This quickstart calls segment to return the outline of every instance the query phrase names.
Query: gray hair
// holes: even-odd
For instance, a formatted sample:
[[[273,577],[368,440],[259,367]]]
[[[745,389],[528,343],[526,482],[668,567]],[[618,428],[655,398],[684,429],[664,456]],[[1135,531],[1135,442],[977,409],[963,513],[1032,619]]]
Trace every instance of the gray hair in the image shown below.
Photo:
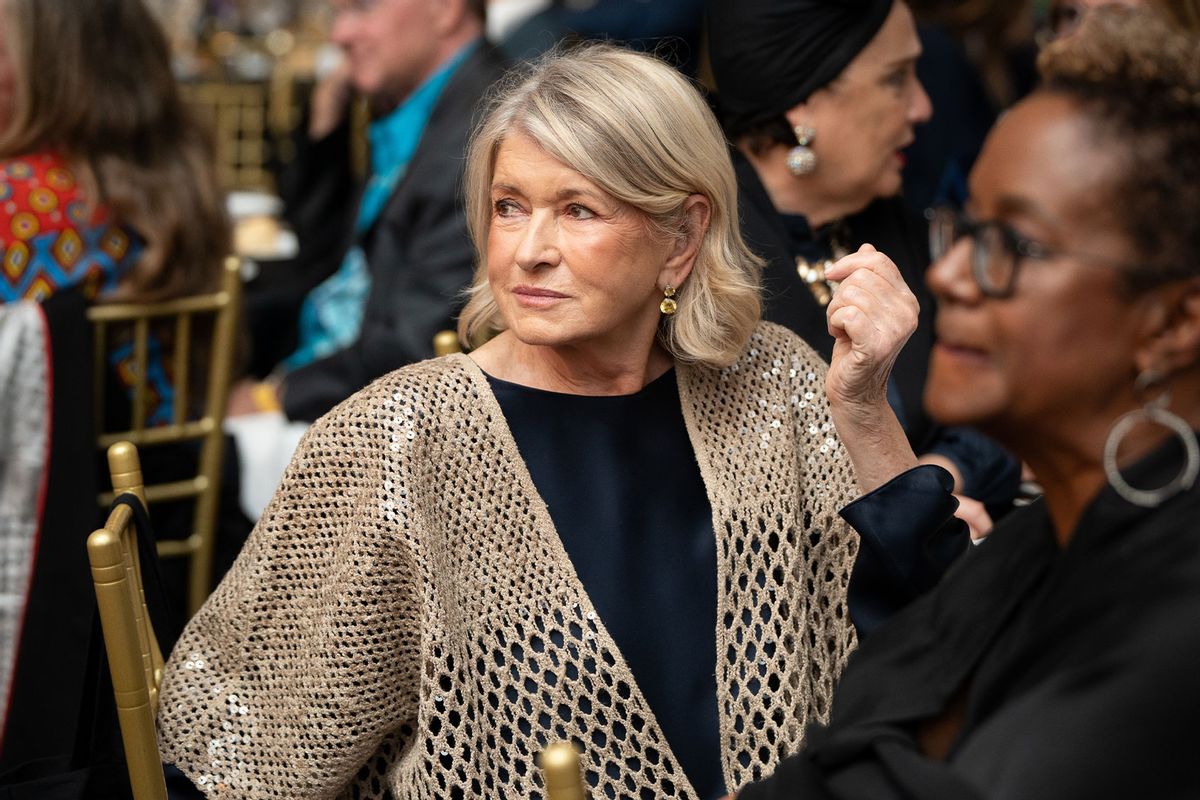
[[[736,181],[724,136],[703,97],[682,75],[659,59],[602,43],[551,54],[503,80],[490,109],[474,132],[467,156],[465,188],[468,223],[477,254],[477,270],[459,324],[460,340],[473,347],[505,326],[487,280],[487,238],[491,217],[491,185],[498,149],[508,135],[526,134],[547,152],[619,200],[642,212],[653,229],[669,239],[685,235],[684,201],[695,193],[708,198],[712,216],[690,275],[677,290],[678,312],[664,318],[659,330],[659,341],[676,359],[718,367],[731,364],[744,347],[761,314],[759,283],[762,261],[747,248],[739,230]]]

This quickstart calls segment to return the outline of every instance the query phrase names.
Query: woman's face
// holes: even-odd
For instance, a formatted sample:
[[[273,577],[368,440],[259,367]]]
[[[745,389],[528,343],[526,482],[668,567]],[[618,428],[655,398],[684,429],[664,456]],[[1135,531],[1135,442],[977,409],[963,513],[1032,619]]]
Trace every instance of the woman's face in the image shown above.
[[[655,338],[663,286],[670,280],[664,269],[674,245],[651,235],[645,216],[609,195],[578,172],[552,157],[527,135],[515,134],[503,140],[497,155],[491,187],[492,214],[487,239],[487,264],[490,287],[509,330],[523,343],[543,346],[600,348],[611,354],[642,350]]]
[[[1038,93],[1006,113],[989,137],[971,175],[969,213],[977,222],[995,222],[1059,255],[1019,258],[1011,297],[984,297],[973,277],[970,261],[975,241],[964,236],[930,269],[927,280],[937,299],[936,344],[932,354],[925,399],[930,414],[946,424],[976,424],[1022,453],[1021,442],[1053,431],[1061,433],[1113,419],[1115,404],[1126,402],[1137,370],[1134,342],[1147,306],[1124,288],[1117,264],[1137,263],[1132,247],[1119,225],[1121,202],[1112,189],[1119,162],[1070,99]]]
[[[810,177],[809,188],[830,203],[861,209],[876,198],[896,195],[901,189],[902,152],[913,140],[914,126],[929,120],[933,109],[915,73],[915,63],[921,49],[912,15],[905,3],[896,1],[879,32],[831,85],[813,94],[805,103],[787,113],[791,125],[808,124],[817,132],[812,147],[818,159],[817,169]]]

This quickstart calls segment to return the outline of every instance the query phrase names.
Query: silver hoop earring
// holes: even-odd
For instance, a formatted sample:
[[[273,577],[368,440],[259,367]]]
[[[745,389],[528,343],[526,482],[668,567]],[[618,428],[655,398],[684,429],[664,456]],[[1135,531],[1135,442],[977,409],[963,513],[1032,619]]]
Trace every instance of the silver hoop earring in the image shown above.
[[[815,138],[816,133],[813,127],[805,125],[798,125],[793,128],[799,144],[788,152],[787,165],[790,172],[798,177],[810,174],[815,170],[817,163],[817,157],[815,153],[809,146]]]
[[[1175,495],[1192,487],[1200,471],[1200,448],[1195,433],[1185,420],[1167,409],[1170,394],[1164,391],[1159,397],[1147,402],[1143,408],[1128,412],[1119,418],[1111,429],[1105,443],[1103,458],[1103,465],[1108,482],[1121,497],[1132,504],[1148,508],[1156,507]],[[1121,474],[1117,462],[1117,456],[1121,442],[1132,428],[1142,422],[1156,423],[1170,429],[1182,442],[1186,456],[1186,462],[1180,472],[1170,482],[1156,489],[1138,489],[1129,484]]]

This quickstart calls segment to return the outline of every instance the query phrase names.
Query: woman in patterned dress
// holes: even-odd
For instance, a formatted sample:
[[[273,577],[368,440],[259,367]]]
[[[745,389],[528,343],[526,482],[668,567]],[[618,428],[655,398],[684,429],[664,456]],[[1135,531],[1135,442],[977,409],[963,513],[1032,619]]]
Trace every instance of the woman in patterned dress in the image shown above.
[[[230,243],[229,228],[207,138],[190,120],[172,75],[167,41],[142,0],[6,0],[0,7],[0,303],[41,299],[77,287],[90,301],[152,301],[215,289]],[[151,424],[168,419],[171,382],[164,366],[152,353],[150,368]],[[118,349],[111,356],[118,377],[132,367],[131,355]]]

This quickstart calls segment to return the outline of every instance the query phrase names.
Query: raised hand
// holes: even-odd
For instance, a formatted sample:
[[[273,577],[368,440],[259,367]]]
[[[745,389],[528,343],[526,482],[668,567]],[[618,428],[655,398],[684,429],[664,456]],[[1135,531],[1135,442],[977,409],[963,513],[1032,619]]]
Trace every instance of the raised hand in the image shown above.
[[[898,354],[916,327],[919,305],[892,260],[866,243],[857,252],[839,260],[824,273],[827,279],[840,282],[827,309],[828,328],[835,341],[825,386],[835,427],[853,462],[863,492],[870,491],[917,463],[905,434],[887,400],[887,381]]]
[[[337,67],[319,81],[313,90],[310,103],[309,138],[317,142],[329,135],[345,118],[353,90],[349,62],[344,57]]]
[[[826,387],[831,403],[846,408],[871,408],[886,403],[886,389],[888,377],[901,349],[916,328],[919,304],[892,260],[869,244],[863,244],[858,251],[841,259],[826,271],[826,279],[840,282],[827,309],[828,330],[835,340]]]

